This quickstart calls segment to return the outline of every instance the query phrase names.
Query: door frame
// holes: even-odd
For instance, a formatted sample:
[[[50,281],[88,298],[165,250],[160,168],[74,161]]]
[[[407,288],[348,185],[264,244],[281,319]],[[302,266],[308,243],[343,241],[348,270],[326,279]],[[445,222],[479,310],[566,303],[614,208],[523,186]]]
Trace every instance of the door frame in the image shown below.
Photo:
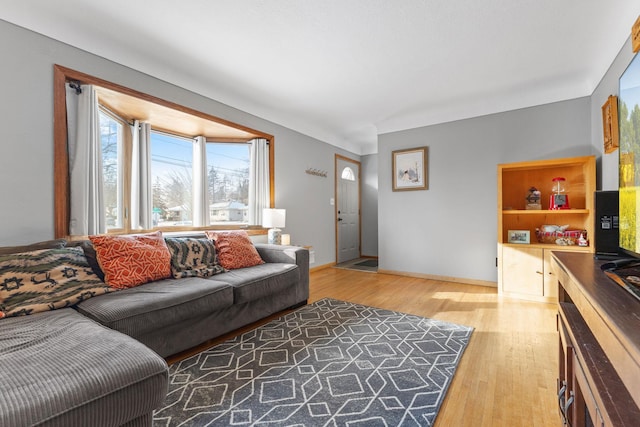
[[[335,263],[338,263],[339,246],[338,233],[339,235],[338,212],[339,203],[338,196],[338,187],[339,179],[341,179],[340,172],[338,166],[338,161],[341,160],[355,164],[358,166],[358,172],[357,176],[358,186],[358,257],[362,256],[361,248],[362,238],[362,191],[361,168],[361,162],[339,154],[335,154],[334,161],[334,213],[335,235]]]

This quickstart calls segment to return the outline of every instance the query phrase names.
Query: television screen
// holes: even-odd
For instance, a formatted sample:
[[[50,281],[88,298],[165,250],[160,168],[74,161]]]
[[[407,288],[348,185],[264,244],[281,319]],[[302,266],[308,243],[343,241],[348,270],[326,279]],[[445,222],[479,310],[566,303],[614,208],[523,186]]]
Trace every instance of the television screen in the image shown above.
[[[618,107],[619,127],[619,244],[621,251],[632,256],[640,257],[640,132],[640,55],[636,55],[621,77],[619,83],[619,103]]]

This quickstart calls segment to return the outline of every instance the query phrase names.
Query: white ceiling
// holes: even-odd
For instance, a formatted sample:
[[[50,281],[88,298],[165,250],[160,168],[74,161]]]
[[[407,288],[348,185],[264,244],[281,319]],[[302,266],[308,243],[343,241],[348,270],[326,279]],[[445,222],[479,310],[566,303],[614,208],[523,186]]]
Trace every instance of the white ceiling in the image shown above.
[[[640,9],[639,0],[287,0],[1,0],[0,18],[101,56],[361,155],[376,152],[378,134],[590,95],[629,36]]]

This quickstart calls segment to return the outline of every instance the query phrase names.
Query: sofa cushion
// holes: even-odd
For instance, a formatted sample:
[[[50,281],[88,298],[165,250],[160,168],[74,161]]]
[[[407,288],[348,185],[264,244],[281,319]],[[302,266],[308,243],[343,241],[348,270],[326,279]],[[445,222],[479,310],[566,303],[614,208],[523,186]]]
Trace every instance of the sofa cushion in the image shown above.
[[[97,276],[104,281],[105,279],[105,275],[100,266],[97,258],[97,254],[95,249],[93,245],[90,240],[78,242],[77,246],[83,249],[85,256],[89,265]]]
[[[206,231],[207,237],[213,240],[217,249],[220,263],[227,270],[250,267],[264,263],[247,233],[243,230],[235,231]]]
[[[216,276],[216,280],[227,282],[233,286],[234,298],[234,304],[244,303],[274,294],[294,285],[300,280],[299,273],[299,269],[296,264],[274,263],[266,263],[252,267],[232,270]]]
[[[174,278],[198,277],[207,277],[224,272],[225,270],[217,261],[215,245],[211,240],[204,238],[164,238],[171,254],[171,270]]]
[[[209,314],[213,311],[233,305],[233,290],[229,284],[219,282],[215,280],[194,277],[182,279],[169,279],[146,284],[106,295],[86,301],[78,305],[78,311],[104,325],[127,334],[135,338],[151,330],[157,330],[180,321]]]
[[[152,233],[136,235],[119,236],[103,235],[89,237],[96,251],[99,264],[105,275],[105,282],[112,287],[122,289],[137,286],[144,283],[169,277],[171,273],[170,260],[171,256],[160,231]]]
[[[122,425],[151,412],[162,403],[166,395],[168,382],[167,367],[163,359],[145,346],[125,335],[102,326],[70,309],[61,309],[56,311],[6,319],[0,322],[0,377],[2,381],[2,392],[0,396],[0,426],[46,425],[51,426],[75,426]]]
[[[37,250],[46,249],[57,249],[65,247],[67,241],[64,239],[54,239],[56,240],[51,240],[34,243],[28,245],[16,246],[4,247],[0,247],[0,255],[8,254],[25,252],[29,252]]]
[[[48,249],[12,254],[0,255],[0,318],[11,316],[24,315],[67,307],[94,296],[104,294],[113,290],[104,284],[93,272],[88,264],[81,248],[73,247],[71,248]]]

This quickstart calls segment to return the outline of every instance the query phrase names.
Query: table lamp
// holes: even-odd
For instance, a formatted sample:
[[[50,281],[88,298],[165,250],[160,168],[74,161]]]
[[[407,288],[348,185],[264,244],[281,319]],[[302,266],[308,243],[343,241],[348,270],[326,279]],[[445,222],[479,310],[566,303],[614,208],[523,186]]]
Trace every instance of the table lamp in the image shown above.
[[[273,244],[280,245],[282,235],[280,227],[285,227],[286,209],[264,209],[263,212],[262,227],[269,228],[268,233],[268,243]]]

